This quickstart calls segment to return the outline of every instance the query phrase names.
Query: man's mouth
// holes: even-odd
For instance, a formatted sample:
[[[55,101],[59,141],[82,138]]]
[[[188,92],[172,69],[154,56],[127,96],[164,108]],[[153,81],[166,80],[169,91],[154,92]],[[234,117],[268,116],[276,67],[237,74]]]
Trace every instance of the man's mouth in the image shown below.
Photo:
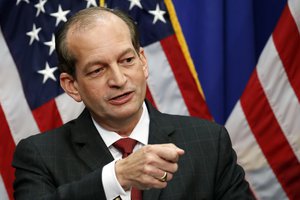
[[[126,103],[132,98],[133,94],[133,92],[126,92],[122,94],[114,97],[109,100],[110,103],[116,105],[118,105]]]

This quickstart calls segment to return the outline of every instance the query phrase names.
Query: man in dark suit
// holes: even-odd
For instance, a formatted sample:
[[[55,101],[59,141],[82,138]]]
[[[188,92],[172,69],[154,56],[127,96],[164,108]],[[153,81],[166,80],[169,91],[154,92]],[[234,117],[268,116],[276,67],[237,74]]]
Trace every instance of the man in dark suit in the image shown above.
[[[88,8],[71,17],[58,33],[56,39],[56,48],[59,60],[61,87],[77,102],[83,101],[86,107],[79,117],[57,129],[22,140],[17,146],[12,166],[16,167],[16,178],[14,185],[16,199],[142,199],[146,200],[165,199],[252,199],[248,184],[244,179],[244,171],[236,162],[236,155],[232,148],[228,134],[225,128],[212,122],[190,117],[178,116],[163,114],[156,110],[145,98],[148,67],[144,51],[140,46],[134,22],[121,12],[102,8]],[[134,149],[126,149],[130,143]]]

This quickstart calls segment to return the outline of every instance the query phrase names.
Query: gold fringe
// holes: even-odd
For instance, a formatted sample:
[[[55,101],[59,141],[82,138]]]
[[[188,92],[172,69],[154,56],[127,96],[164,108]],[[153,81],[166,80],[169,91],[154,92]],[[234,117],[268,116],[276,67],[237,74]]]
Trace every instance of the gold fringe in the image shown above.
[[[105,4],[105,0],[101,0],[99,1],[100,7],[104,7]]]
[[[183,52],[185,58],[188,64],[188,66],[197,85],[199,91],[203,98],[205,99],[202,88],[200,84],[196,70],[194,64],[192,60],[183,34],[182,31],[180,24],[178,20],[174,6],[172,0],[164,0],[166,6],[169,13],[172,25],[174,29],[175,33],[180,45]]]

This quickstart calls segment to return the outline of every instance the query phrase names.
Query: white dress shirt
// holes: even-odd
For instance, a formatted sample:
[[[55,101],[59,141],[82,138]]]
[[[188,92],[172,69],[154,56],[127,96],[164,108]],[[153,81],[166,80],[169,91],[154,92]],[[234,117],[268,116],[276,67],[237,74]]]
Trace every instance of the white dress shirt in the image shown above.
[[[115,160],[104,166],[102,172],[102,181],[106,197],[109,200],[113,199],[120,196],[122,200],[131,200],[131,190],[126,191],[122,188],[116,177],[115,170],[115,162],[120,159],[122,159],[122,153],[113,146],[112,144],[118,140],[122,138],[120,135],[115,132],[109,131],[100,126],[94,119],[92,119],[95,126],[106,145],[113,156]],[[140,119],[136,126],[133,130],[129,137],[138,141],[138,142],[132,151],[135,152],[143,146],[148,144],[149,129],[149,125],[150,121],[149,114],[146,106],[144,101],[143,106],[143,111]]]

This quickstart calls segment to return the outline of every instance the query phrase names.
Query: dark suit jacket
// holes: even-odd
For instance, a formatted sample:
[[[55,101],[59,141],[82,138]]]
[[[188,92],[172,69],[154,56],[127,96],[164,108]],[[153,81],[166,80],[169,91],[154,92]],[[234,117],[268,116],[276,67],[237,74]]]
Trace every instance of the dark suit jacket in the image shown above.
[[[89,112],[85,109],[78,118],[54,130],[33,136],[20,142],[17,146],[12,165],[16,168],[16,178],[14,184],[15,198],[28,200],[39,199],[106,199],[102,183],[102,167],[114,159],[93,124]],[[149,144],[172,143],[185,150],[185,154],[179,160],[179,168],[165,189],[151,189],[143,192],[143,200],[168,199],[173,200],[202,199],[252,199],[247,183],[244,179],[244,170],[236,164],[236,155],[232,148],[228,134],[224,127],[211,122],[195,118],[163,114],[154,109],[148,102],[147,105],[150,117]]]

